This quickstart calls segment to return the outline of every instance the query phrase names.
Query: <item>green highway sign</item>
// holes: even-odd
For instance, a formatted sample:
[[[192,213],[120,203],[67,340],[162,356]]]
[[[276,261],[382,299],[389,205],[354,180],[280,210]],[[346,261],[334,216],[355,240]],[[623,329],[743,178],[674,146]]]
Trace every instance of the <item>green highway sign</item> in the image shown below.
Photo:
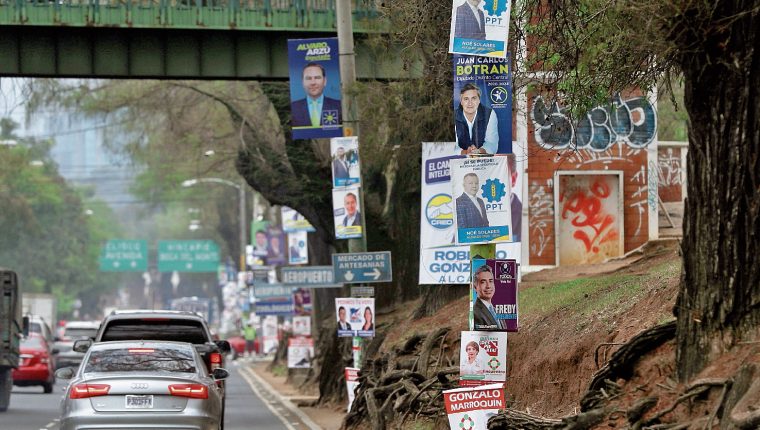
[[[216,272],[220,261],[219,248],[215,242],[208,240],[182,240],[178,241],[158,241],[158,268],[159,272],[169,272],[173,271],[184,272]]]
[[[147,270],[147,263],[148,257],[147,242],[144,240],[108,240],[101,250],[100,259],[100,270],[106,272],[143,272]]]

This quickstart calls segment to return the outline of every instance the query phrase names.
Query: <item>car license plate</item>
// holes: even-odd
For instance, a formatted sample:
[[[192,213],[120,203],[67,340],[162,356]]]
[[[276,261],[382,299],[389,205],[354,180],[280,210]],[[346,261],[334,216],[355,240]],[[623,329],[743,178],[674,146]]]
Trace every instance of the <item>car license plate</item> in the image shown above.
[[[153,408],[153,395],[126,395],[126,403],[125,407],[128,409],[149,409]]]

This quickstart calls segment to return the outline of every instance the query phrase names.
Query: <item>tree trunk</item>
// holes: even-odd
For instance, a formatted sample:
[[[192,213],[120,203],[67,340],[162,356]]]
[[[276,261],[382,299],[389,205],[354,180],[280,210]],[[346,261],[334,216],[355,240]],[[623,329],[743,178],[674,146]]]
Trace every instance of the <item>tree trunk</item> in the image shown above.
[[[682,282],[674,311],[677,316],[677,360],[679,377],[684,381],[699,372],[714,355],[729,348],[737,342],[757,335],[760,319],[760,180],[760,61],[754,50],[760,45],[760,0],[720,1],[709,7],[697,6],[683,14],[671,33],[682,55],[679,59],[685,77],[685,105],[690,117],[688,164],[688,198],[685,205]]]

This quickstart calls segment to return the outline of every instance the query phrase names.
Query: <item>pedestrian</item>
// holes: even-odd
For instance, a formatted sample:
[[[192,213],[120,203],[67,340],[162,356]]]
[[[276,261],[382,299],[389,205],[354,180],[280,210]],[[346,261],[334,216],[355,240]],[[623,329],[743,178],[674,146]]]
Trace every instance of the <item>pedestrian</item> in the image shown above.
[[[254,356],[256,352],[254,348],[254,345],[256,337],[256,330],[252,323],[248,322],[244,328],[245,350],[245,356],[248,357]]]

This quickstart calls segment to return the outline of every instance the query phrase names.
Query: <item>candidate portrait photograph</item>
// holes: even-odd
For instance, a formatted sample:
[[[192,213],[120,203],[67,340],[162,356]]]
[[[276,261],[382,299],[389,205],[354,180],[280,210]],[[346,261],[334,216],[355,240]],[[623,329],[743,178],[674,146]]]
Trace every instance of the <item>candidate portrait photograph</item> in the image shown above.
[[[482,89],[474,83],[467,83],[459,89],[459,103],[454,112],[456,142],[460,150],[460,155],[475,154],[496,154],[499,149],[499,129],[497,113],[481,101]]]
[[[357,238],[362,236],[363,227],[362,223],[361,204],[360,197],[361,193],[359,187],[351,187],[347,188],[342,188],[333,189],[333,211],[335,231],[337,239]]]
[[[341,101],[325,96],[325,88],[327,87],[329,78],[323,65],[315,62],[310,62],[303,67],[301,75],[301,83],[306,96],[291,103],[291,126],[296,127],[311,127],[338,126],[341,122]]]
[[[462,194],[457,197],[455,201],[457,220],[457,228],[466,228],[489,227],[489,222],[484,201],[478,195],[480,188],[480,180],[476,173],[470,172],[465,174],[462,180]]]
[[[482,0],[464,0],[460,5],[456,7],[454,34],[454,38],[461,38],[479,40],[486,40],[485,21],[485,17],[483,12],[480,7]]]

